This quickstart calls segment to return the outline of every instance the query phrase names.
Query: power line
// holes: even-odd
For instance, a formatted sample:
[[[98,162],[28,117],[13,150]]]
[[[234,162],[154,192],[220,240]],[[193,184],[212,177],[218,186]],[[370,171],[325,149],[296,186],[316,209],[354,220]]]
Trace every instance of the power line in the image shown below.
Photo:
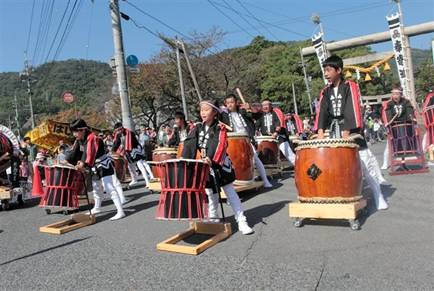
[[[231,6],[226,0],[223,0],[224,3],[237,15],[247,23],[252,29],[257,31],[260,36],[261,32],[245,17],[238,11]]]
[[[44,24],[45,20],[44,13],[46,11],[45,7],[47,3],[46,0],[43,1],[40,12],[40,18],[38,28],[37,36],[32,59],[35,60],[37,55],[38,50],[39,50],[41,35],[42,28]]]
[[[188,36],[181,32],[175,28],[157,18],[150,14],[145,11],[134,4],[126,0],[123,1],[125,2],[143,14],[149,17],[166,27],[178,34],[184,37],[184,38],[192,40],[191,37]]]
[[[45,52],[46,50],[47,44],[49,37],[49,32],[51,28],[52,19],[55,0],[51,0],[51,4],[50,2],[49,7],[47,14],[47,20],[44,27],[41,39],[41,50],[39,56],[41,57],[41,61],[43,61]]]
[[[252,13],[251,12],[241,1],[237,0],[236,0],[239,5],[254,19],[258,22],[258,24],[275,38],[275,40],[276,40],[280,39],[275,35],[274,35],[272,31],[267,28],[256,16]]]
[[[49,55],[50,55],[56,41],[58,34],[59,33],[63,23],[64,19],[69,8],[69,7],[71,0],[68,0],[67,6],[66,7],[61,18],[60,22],[58,26],[55,34],[51,44],[47,55],[44,62],[47,62],[48,58],[49,60]]]
[[[257,19],[261,22],[268,25],[276,28],[293,34],[298,35],[304,38],[309,38],[309,36],[305,34],[300,33],[280,26],[276,24],[259,19]],[[231,8],[224,5],[220,3],[214,3],[217,5],[230,10]],[[245,31],[245,29],[242,30]]]
[[[250,33],[244,28],[236,22],[228,15],[223,11],[213,2],[209,0],[206,1],[208,2],[217,10],[224,16],[232,22],[232,23],[238,27],[243,31],[250,36],[254,38],[254,37],[255,36]],[[229,8],[225,6],[226,8],[231,9]],[[221,5],[220,3],[219,5]]]
[[[29,29],[28,34],[26,48],[26,52],[28,52],[29,47],[30,43],[31,31],[32,31],[33,21],[34,12],[35,4],[35,0],[33,0],[31,14]]]
[[[75,12],[76,10],[77,4],[79,0],[75,0],[64,29],[63,33],[61,37],[58,45],[54,55],[53,60],[56,60],[62,49],[65,41],[68,35],[76,16]],[[80,4],[81,2],[81,0],[80,0]]]

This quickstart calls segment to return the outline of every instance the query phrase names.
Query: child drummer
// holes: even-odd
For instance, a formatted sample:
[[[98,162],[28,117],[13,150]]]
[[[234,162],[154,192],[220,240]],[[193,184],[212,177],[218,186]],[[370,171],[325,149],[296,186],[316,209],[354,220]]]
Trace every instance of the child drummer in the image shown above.
[[[198,150],[200,151],[202,158],[211,166],[211,174],[208,179],[206,190],[209,202],[209,219],[218,219],[217,213],[219,202],[219,194],[215,193],[216,188],[215,181],[223,188],[235,215],[235,218],[238,224],[238,229],[245,235],[253,233],[253,231],[249,226],[243,212],[240,199],[234,188],[232,183],[235,179],[234,171],[230,160],[226,153],[227,141],[226,127],[218,120],[220,113],[220,109],[217,102],[207,101],[200,102],[200,114],[202,121],[189,134],[184,143],[184,148],[182,154],[182,158],[187,158],[194,159]],[[215,179],[211,176],[214,175]]]
[[[233,132],[240,133],[244,133],[248,135],[250,139],[254,155],[255,164],[262,179],[264,183],[264,188],[272,188],[272,185],[267,178],[264,166],[262,162],[259,158],[255,148],[253,144],[255,142],[254,138],[255,134],[255,127],[254,122],[251,116],[244,107],[249,107],[248,104],[239,105],[236,96],[233,94],[228,94],[225,99],[225,105],[229,113],[222,112],[222,121],[227,124],[232,128]]]
[[[333,55],[328,58],[323,62],[324,74],[329,83],[321,92],[319,111],[316,116],[315,129],[318,129],[318,139],[323,139],[325,130],[329,128],[331,138],[349,138],[351,134],[356,133],[360,134],[362,131],[362,123],[360,93],[358,85],[352,81],[344,81],[342,74],[343,66],[343,62],[340,57]],[[371,172],[376,174],[378,163],[373,163],[374,156],[370,152],[364,139],[355,140],[359,145],[359,153],[364,177],[372,190],[374,194],[374,200],[378,210],[387,209],[388,206],[382,194],[378,179],[371,176]]]

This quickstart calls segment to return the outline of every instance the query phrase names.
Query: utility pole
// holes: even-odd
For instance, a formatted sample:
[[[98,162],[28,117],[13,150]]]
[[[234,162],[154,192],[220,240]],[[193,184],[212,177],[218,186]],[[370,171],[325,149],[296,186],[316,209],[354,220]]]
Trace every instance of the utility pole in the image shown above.
[[[176,53],[177,63],[178,72],[180,84],[180,88],[182,100],[183,109],[186,120],[188,120],[188,111],[185,96],[184,86],[182,72],[180,57],[180,49],[178,45],[177,45],[175,49]],[[178,42],[177,38],[176,41]]]
[[[18,131],[18,135],[21,136],[20,126],[19,121],[18,106],[17,101],[16,91],[15,89],[14,96],[14,101],[15,113],[15,117],[16,127]]]
[[[25,53],[25,68],[24,72],[20,74],[20,77],[23,82],[26,82],[27,88],[28,97],[30,114],[31,122],[32,129],[35,128],[35,121],[33,108],[32,99],[31,81],[31,69],[29,65],[29,62],[27,58],[27,53]]]
[[[412,103],[415,108],[419,108],[417,106],[415,90],[414,77],[413,65],[410,45],[408,36],[405,34],[404,25],[403,14],[400,2],[400,0],[393,0],[397,5],[398,10],[400,17],[400,25],[401,25],[400,29],[402,37],[403,53],[404,57],[406,60],[405,64],[407,65],[406,72],[406,83],[407,92],[404,92],[406,96]]]
[[[202,101],[202,97],[200,92],[196,77],[193,70],[190,62],[188,53],[186,49],[186,47],[183,41],[182,40],[178,40],[178,43],[181,45],[183,52],[191,77],[192,78],[196,93],[197,93],[199,101]]]
[[[307,96],[308,94],[309,104],[310,113],[312,116],[313,112],[311,96],[311,93],[309,81],[307,75],[306,69],[306,65],[304,61],[304,58],[302,52],[300,47],[301,65],[303,69],[304,79],[306,88]]]
[[[119,7],[119,0],[110,0],[110,5],[109,5],[112,21],[112,29],[114,45],[115,53],[115,63],[117,79],[121,104],[121,113],[123,126],[131,130],[135,129],[131,111],[131,107],[129,98],[128,89],[126,70],[124,51],[123,44],[121,22]]]
[[[295,112],[298,116],[298,109],[296,100],[295,91],[295,87],[293,82],[292,84],[292,90],[293,96],[293,100]]]

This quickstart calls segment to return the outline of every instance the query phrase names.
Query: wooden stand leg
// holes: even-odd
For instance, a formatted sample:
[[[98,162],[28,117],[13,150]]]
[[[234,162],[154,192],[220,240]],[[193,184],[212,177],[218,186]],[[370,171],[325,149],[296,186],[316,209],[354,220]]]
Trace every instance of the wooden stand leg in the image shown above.
[[[193,255],[197,255],[221,241],[225,239],[230,236],[232,232],[230,223],[213,223],[195,222],[191,222],[190,227],[187,231],[177,234],[157,244],[157,249],[163,251],[173,252]],[[195,246],[191,246],[177,245],[178,242],[196,234],[214,235],[200,244]]]
[[[59,235],[73,230],[93,224],[96,222],[95,215],[77,214],[73,214],[70,219],[60,221],[55,223],[40,227],[40,232],[48,233],[53,234],[57,234]]]

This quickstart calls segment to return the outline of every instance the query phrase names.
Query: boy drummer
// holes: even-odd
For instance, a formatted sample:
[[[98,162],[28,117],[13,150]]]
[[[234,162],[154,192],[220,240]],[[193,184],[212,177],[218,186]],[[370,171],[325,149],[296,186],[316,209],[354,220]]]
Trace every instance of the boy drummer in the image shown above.
[[[238,224],[238,229],[245,235],[253,233],[253,231],[249,226],[243,211],[239,197],[232,183],[235,179],[234,171],[230,160],[226,153],[227,141],[226,127],[219,122],[219,115],[221,111],[217,102],[209,101],[202,101],[200,104],[200,114],[202,121],[189,134],[184,143],[184,148],[182,154],[183,158],[194,159],[198,150],[201,152],[202,159],[210,165],[211,169],[211,173],[206,186],[206,191],[209,202],[209,217],[211,220],[218,219],[217,211],[219,202],[219,195],[215,192],[216,188],[215,182],[217,181],[224,191],[231,206]]]
[[[239,133],[243,133],[248,134],[250,140],[254,155],[255,164],[262,179],[264,183],[264,188],[272,188],[272,185],[267,178],[264,166],[262,162],[259,158],[256,152],[255,148],[253,144],[254,143],[255,129],[254,122],[250,114],[243,107],[247,108],[250,106],[247,104],[239,105],[236,98],[235,94],[228,94],[225,99],[225,105],[228,110],[228,113],[222,112],[222,122],[229,125],[232,128],[233,132]]]
[[[333,55],[328,58],[323,62],[324,74],[329,83],[321,92],[319,111],[317,112],[315,126],[318,131],[318,139],[323,139],[325,130],[329,128],[331,138],[349,138],[351,133],[356,133],[360,134],[362,131],[362,117],[360,109],[361,105],[360,96],[360,92],[357,84],[352,81],[344,81],[342,74],[343,66],[343,62],[340,57]],[[374,164],[371,160],[375,158],[371,155],[364,138],[357,140],[359,147],[359,153],[364,177],[372,190],[374,194],[374,199],[377,209],[387,209],[388,206],[382,194],[378,180],[370,174],[375,173]]]

